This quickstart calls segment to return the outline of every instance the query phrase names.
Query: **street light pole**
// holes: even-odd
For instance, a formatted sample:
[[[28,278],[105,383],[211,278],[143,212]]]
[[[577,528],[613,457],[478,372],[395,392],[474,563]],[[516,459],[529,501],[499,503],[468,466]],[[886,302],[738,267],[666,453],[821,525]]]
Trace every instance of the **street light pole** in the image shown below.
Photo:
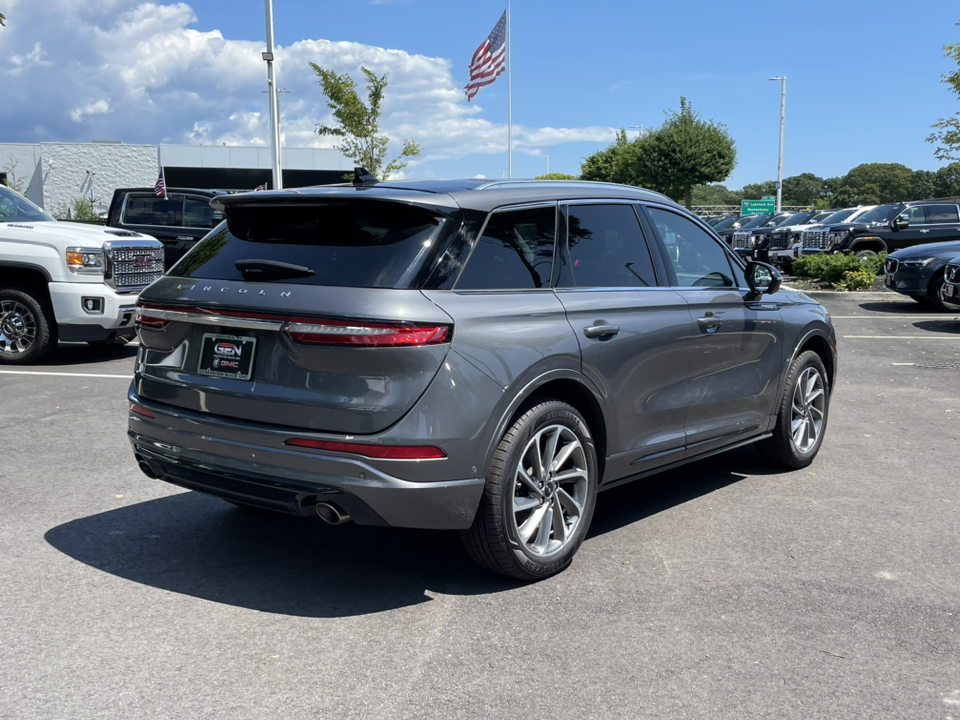
[[[283,185],[282,179],[280,137],[278,107],[277,88],[274,67],[274,40],[272,0],[265,0],[266,26],[266,52],[261,53],[263,58],[267,63],[268,77],[268,87],[272,156],[273,178],[273,189],[282,189]]]
[[[542,155],[539,157],[545,158],[546,162],[546,174],[548,175],[550,174],[549,163],[549,155]]]
[[[781,84],[780,128],[779,137],[778,172],[776,187],[776,212],[780,213],[782,205],[782,175],[785,114],[786,76],[776,76],[768,79],[772,81],[780,80]]]

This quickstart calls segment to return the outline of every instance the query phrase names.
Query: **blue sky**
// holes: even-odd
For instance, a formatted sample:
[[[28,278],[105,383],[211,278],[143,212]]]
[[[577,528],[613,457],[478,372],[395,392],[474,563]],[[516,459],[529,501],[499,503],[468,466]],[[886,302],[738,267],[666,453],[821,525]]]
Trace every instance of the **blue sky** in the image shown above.
[[[949,2],[843,2],[638,3],[618,1],[514,0],[512,4],[514,176],[531,177],[549,170],[577,174],[584,157],[609,145],[617,128],[657,127],[684,95],[703,118],[725,124],[738,147],[738,165],[725,183],[730,188],[776,178],[780,85],[766,78],[787,75],[784,177],[806,172],[832,178],[864,162],[899,162],[913,169],[937,169],[932,146],[924,141],[934,121],[960,110],[960,103],[941,82],[941,74],[957,69],[943,55],[943,44],[960,41],[959,6]],[[0,30],[0,74],[5,100],[0,106],[0,142],[120,140],[129,143],[268,144],[265,65],[258,55],[264,46],[265,17],[263,0],[191,0],[187,2],[0,0],[8,25]],[[463,94],[469,59],[506,7],[505,1],[365,0],[332,3],[301,0],[273,0],[279,79],[283,132],[286,146],[329,146],[312,128],[330,118],[309,61],[358,77],[361,64],[390,75],[382,124],[393,140],[416,139],[425,155],[405,170],[405,177],[499,177],[506,172],[507,75],[503,75],[468,104]]]

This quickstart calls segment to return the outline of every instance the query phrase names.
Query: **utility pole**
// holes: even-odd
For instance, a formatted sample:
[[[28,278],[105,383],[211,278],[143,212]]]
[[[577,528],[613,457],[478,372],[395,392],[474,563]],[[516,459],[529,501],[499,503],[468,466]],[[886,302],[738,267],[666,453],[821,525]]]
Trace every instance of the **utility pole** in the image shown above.
[[[786,76],[776,76],[768,79],[772,81],[780,80],[781,84],[780,128],[779,137],[778,170],[776,189],[776,212],[780,213],[782,205],[782,178],[785,114]]]

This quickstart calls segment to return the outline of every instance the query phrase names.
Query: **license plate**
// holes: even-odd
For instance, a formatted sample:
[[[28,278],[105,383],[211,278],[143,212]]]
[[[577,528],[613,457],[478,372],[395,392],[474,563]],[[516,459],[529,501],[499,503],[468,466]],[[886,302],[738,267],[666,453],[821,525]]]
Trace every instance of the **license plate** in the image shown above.
[[[943,294],[948,297],[954,297],[956,289],[954,285],[948,284],[943,285]]]
[[[198,371],[201,375],[221,377],[243,380],[247,380],[251,378],[256,345],[256,339],[252,337],[214,334],[203,334]]]

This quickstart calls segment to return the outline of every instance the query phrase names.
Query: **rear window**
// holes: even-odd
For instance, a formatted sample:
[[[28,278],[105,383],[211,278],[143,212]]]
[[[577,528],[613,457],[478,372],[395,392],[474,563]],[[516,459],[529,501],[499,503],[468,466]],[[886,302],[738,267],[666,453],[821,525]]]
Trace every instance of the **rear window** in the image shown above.
[[[195,248],[168,272],[172,275],[199,279],[244,280],[235,263],[246,260],[274,261],[309,268],[313,273],[306,277],[283,278],[282,283],[352,287],[405,288],[413,286],[435,255],[440,231],[450,221],[423,208],[379,201],[333,201],[320,204],[271,206],[253,205],[230,208],[227,220],[198,243]]]

